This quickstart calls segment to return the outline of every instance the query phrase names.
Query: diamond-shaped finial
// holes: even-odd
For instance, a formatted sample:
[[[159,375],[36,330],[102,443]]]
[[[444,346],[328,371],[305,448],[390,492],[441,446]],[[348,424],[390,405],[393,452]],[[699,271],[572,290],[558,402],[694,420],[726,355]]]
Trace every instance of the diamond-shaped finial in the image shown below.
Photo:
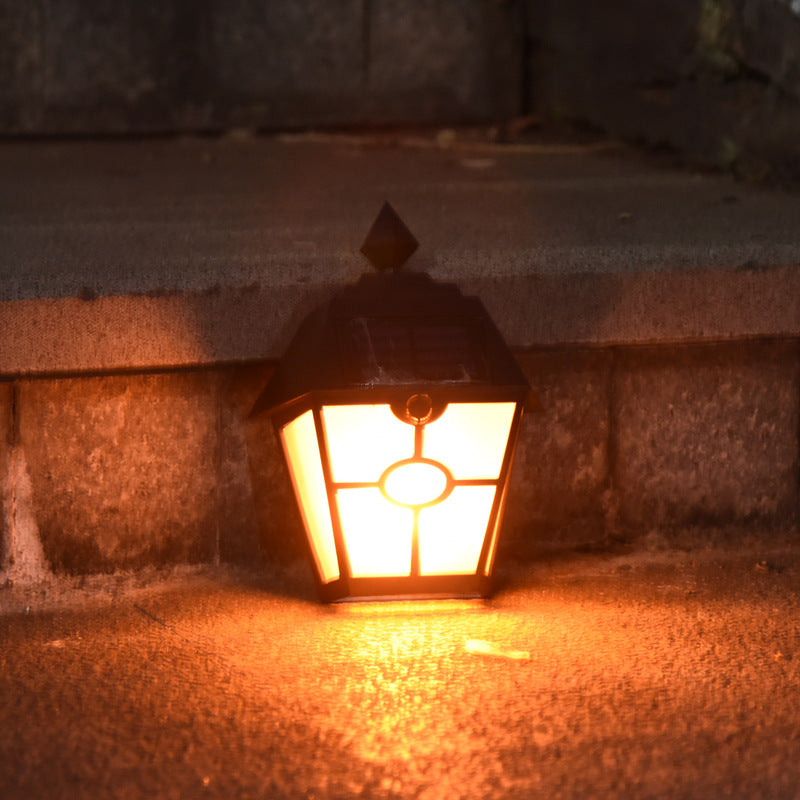
[[[415,251],[418,247],[418,242],[389,203],[385,202],[368,233],[360,250],[378,271],[388,270],[399,271],[407,260]]]

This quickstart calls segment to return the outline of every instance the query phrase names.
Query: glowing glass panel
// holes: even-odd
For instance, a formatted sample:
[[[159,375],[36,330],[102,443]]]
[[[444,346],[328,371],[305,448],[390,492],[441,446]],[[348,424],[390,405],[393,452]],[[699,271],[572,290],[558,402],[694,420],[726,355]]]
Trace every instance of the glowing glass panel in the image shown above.
[[[319,573],[325,583],[339,578],[339,570],[324,478],[312,410],[308,411],[281,428],[281,438],[296,496],[299,502],[302,517]]]
[[[489,533],[490,537],[490,542],[485,565],[485,573],[488,577],[492,571],[498,543],[500,529],[506,498],[506,493],[507,485],[502,489],[503,493],[499,499],[499,508],[492,529]]]
[[[414,450],[414,428],[396,418],[387,403],[387,405],[323,406],[322,411],[333,482],[377,482],[384,470],[392,463],[412,457]]]
[[[457,486],[446,500],[437,505],[419,511],[419,541],[420,575],[444,574],[468,574],[476,571],[496,491],[495,486]]]
[[[346,549],[353,577],[372,577],[410,575],[411,561],[413,514],[412,510],[396,506],[385,498],[377,488],[359,488],[355,489],[342,489],[337,492],[337,501]]]
[[[434,501],[444,493],[448,485],[448,478],[445,472],[438,466],[428,463],[404,463],[393,469],[385,478],[384,491],[390,500],[405,506],[421,506]]]
[[[425,426],[423,453],[424,457],[442,462],[450,469],[455,479],[483,478],[494,479],[499,477],[516,406],[513,402],[449,404],[440,418]]]

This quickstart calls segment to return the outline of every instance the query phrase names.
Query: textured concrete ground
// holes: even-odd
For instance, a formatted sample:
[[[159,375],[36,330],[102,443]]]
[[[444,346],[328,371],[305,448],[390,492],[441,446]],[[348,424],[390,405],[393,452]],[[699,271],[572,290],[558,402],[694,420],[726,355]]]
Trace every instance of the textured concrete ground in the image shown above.
[[[107,577],[0,591],[0,787],[3,798],[405,798],[770,798],[795,796],[800,781],[798,719],[800,648],[800,551],[797,546],[761,547],[730,550],[637,552],[613,556],[556,556],[523,566],[502,565],[500,590],[492,600],[324,607],[314,603],[304,571],[258,576],[226,571]]]

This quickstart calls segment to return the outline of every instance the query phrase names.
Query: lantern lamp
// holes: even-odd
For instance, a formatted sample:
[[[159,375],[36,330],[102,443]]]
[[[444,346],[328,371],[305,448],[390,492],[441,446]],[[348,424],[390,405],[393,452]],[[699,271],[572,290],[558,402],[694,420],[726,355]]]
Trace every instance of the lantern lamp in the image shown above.
[[[524,403],[530,394],[528,383],[479,299],[462,295],[455,285],[401,269],[418,244],[388,202],[383,206],[361,250],[379,271],[364,276],[307,317],[254,407],[253,414],[270,413],[283,450],[311,552],[321,600],[326,600],[434,596],[484,596],[488,594],[508,481]]]

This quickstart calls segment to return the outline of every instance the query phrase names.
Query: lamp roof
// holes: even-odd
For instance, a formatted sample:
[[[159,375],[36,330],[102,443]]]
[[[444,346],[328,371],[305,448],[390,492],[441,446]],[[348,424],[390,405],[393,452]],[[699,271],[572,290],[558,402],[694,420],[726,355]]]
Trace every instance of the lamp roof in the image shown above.
[[[331,301],[312,312],[301,325],[279,365],[253,408],[253,414],[274,410],[314,391],[381,389],[409,387],[458,387],[503,386],[528,392],[527,381],[479,298],[462,295],[455,284],[438,282],[423,273],[388,271],[363,276],[357,283],[341,290]]]

